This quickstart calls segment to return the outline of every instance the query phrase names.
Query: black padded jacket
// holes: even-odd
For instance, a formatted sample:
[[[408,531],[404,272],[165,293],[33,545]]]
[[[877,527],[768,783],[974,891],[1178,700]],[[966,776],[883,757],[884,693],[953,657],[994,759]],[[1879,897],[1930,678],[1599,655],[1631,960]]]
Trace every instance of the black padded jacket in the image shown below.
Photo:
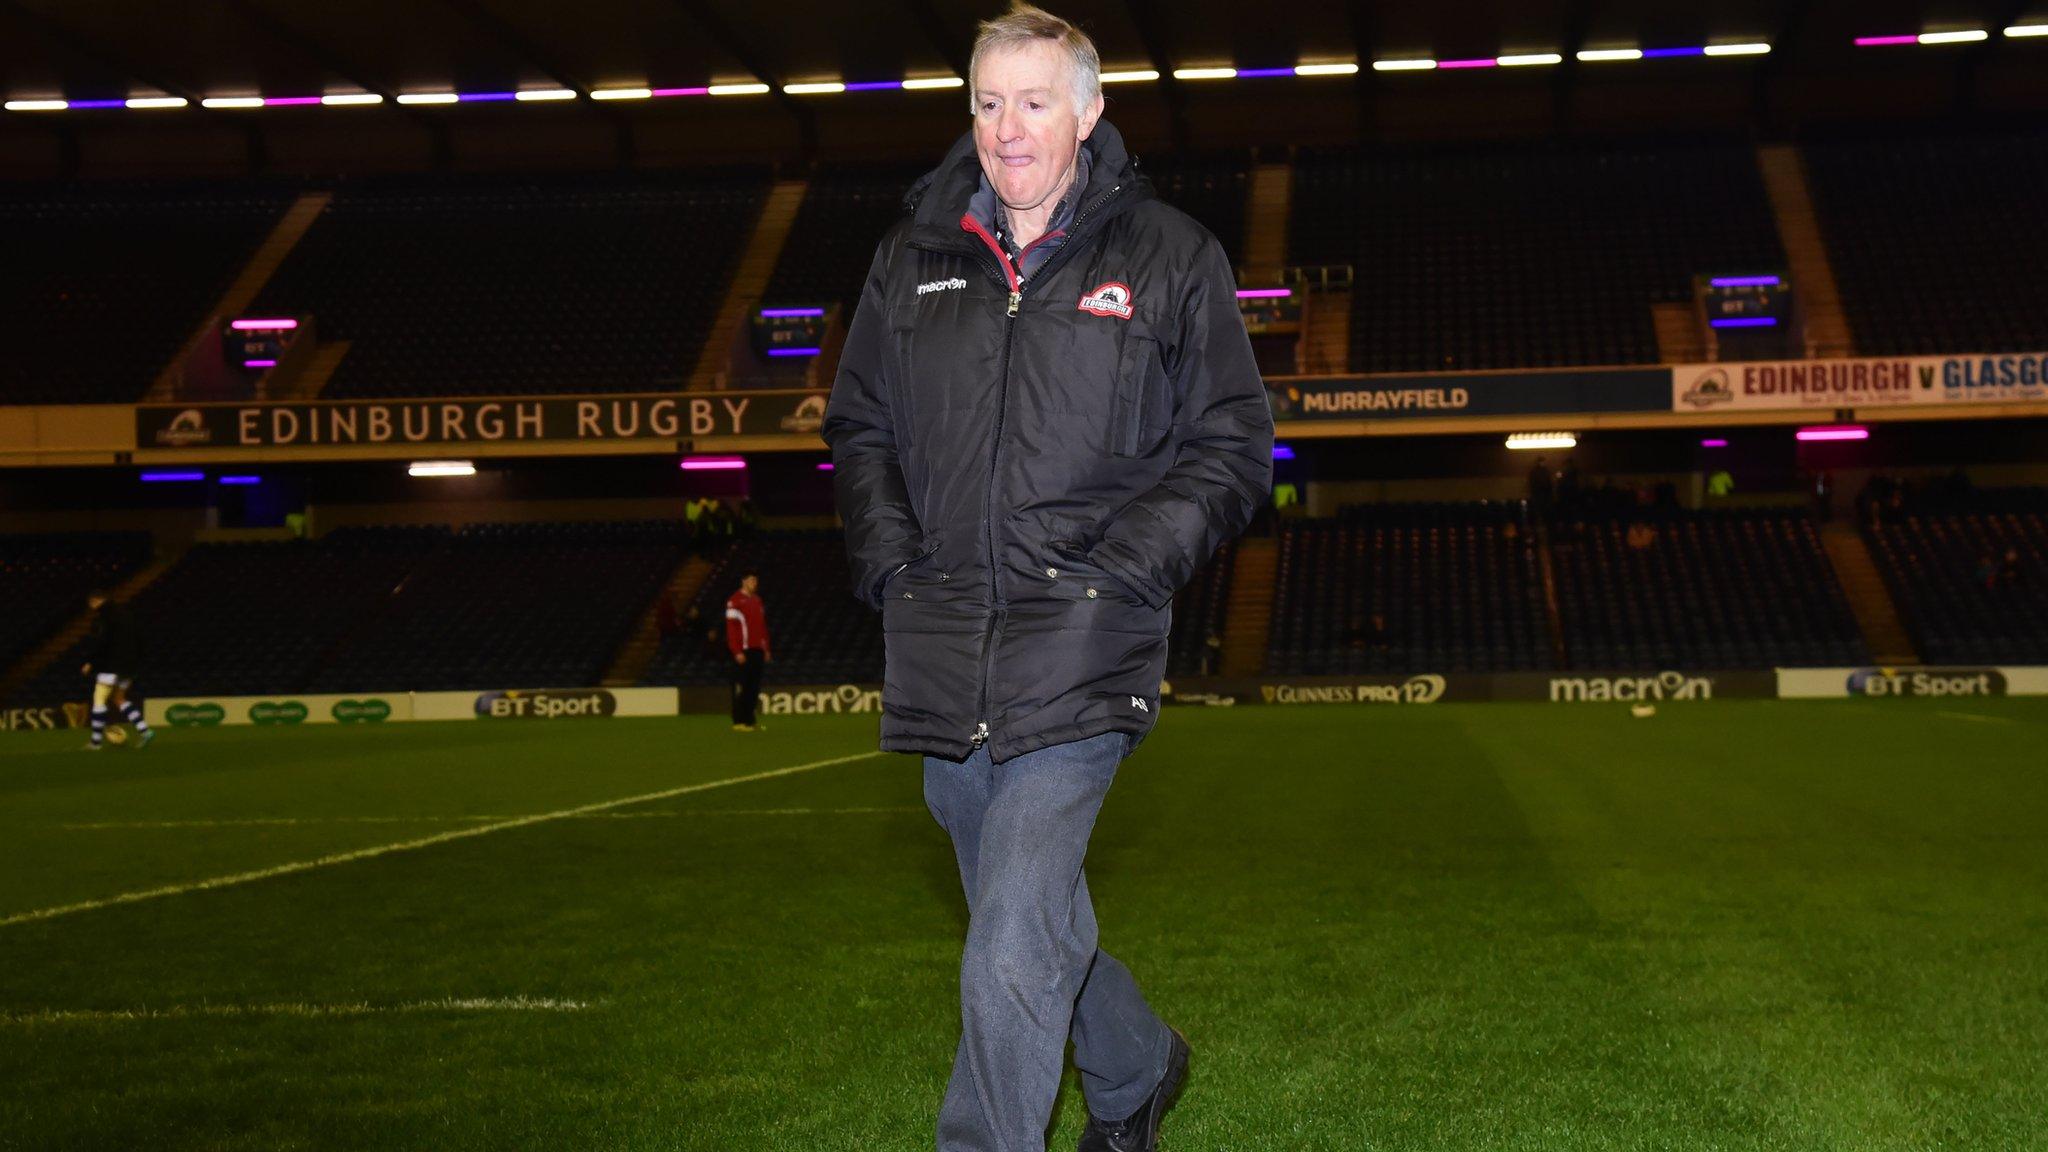
[[[1023,283],[1000,244],[968,208],[982,181],[971,133],[907,194],[905,215],[882,238],[848,335],[825,421],[857,598],[884,613],[886,660],[881,747],[960,760],[985,743],[996,760],[1117,730],[1141,739],[1157,717],[1173,595],[1223,542],[1242,531],[1271,484],[1272,416],[1235,299],[1234,274],[1222,247],[1203,226],[1157,199],[1113,127],[1100,121],[1089,139],[1089,180],[1055,254]]]

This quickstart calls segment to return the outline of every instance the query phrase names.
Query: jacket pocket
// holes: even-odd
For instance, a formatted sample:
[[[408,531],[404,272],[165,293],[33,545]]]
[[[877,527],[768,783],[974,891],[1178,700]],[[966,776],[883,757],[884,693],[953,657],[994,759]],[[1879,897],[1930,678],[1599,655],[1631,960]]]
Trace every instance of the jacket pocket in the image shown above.
[[[1143,603],[1119,579],[1091,559],[1087,551],[1088,546],[1069,533],[1064,537],[1052,540],[1048,545],[1049,559],[1046,574],[1053,598],[1095,600],[1104,598],[1134,605]]]
[[[942,544],[937,536],[928,536],[918,554],[893,568],[882,580],[880,590],[884,597],[895,591],[899,583],[899,578],[908,575],[913,575],[927,567]],[[939,579],[944,579],[943,572]]]
[[[1120,457],[1139,457],[1149,454],[1170,431],[1171,407],[1160,339],[1141,320],[1134,318],[1126,324],[1120,343],[1116,380],[1114,411],[1111,424],[1113,453]]]

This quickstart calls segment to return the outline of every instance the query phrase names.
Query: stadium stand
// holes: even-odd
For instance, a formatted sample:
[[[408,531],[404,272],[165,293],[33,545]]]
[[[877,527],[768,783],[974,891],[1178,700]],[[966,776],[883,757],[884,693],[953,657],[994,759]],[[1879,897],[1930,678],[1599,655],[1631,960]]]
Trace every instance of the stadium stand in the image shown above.
[[[147,533],[68,533],[29,535],[0,535],[0,630],[0,675],[86,609],[85,596],[91,590],[109,588],[143,565],[151,554],[151,541]]]
[[[1283,524],[1266,670],[1278,674],[1328,674],[1504,671],[1548,668],[1553,664],[1535,552],[1518,526],[1519,504],[1365,504],[1344,509],[1337,518],[1293,521]]]
[[[2037,351],[2048,347],[2048,281],[2039,272],[2048,257],[2048,228],[2044,228],[2040,189],[2048,183],[2048,132],[2035,134],[1910,136],[1812,141],[1802,149],[1844,308],[1861,355],[1900,355],[1969,352]]]
[[[1359,272],[1352,299],[1350,369],[1371,373],[1652,363],[1659,359],[1650,305],[1689,300],[1694,275],[1725,270],[1778,269],[1786,262],[1753,153],[1744,145],[1705,143],[1693,145],[1389,151],[1303,151],[1296,166],[1289,256],[1297,264],[1354,264]]]
[[[142,688],[151,695],[254,694],[305,690],[312,670],[335,645],[370,619],[417,562],[447,537],[444,529],[340,530],[321,540],[214,543],[196,545],[136,597],[131,606],[143,643]],[[18,694],[20,702],[40,704],[83,698],[82,652],[75,646],[42,669]]]
[[[1551,529],[1555,579],[1564,641],[1571,667],[1592,670],[1703,670],[1861,664],[1870,656],[1811,519],[1802,512],[1775,509],[1692,511],[1668,508],[1610,517],[1560,518]]]
[[[1911,504],[1879,511],[1867,527],[1866,540],[1923,659],[1934,664],[2048,663],[2048,490],[2038,488],[1982,490],[1948,506],[1917,507]]]
[[[1220,639],[1224,632],[1234,566],[1235,541],[1225,543],[1214,558],[1197,571],[1187,586],[1173,600],[1167,672],[1169,676],[1214,675],[1220,671],[1221,652]],[[1211,634],[1218,638],[1220,644],[1213,649],[1207,644]]]
[[[1161,199],[1181,209],[1216,235],[1234,264],[1242,263],[1243,257],[1251,163],[1248,155],[1181,156],[1166,153],[1140,156],[1140,169],[1151,178]]]
[[[666,639],[641,681],[649,685],[696,685],[725,683],[730,676],[731,658],[726,647],[724,605],[746,571],[758,572],[770,636],[772,661],[765,667],[764,680],[771,684],[826,684],[881,681],[884,648],[879,617],[851,600],[844,537],[836,528],[766,533],[736,542],[715,557],[714,569],[693,604],[684,609],[681,629]]]
[[[902,211],[902,197],[929,165],[880,167],[823,166],[810,180],[805,198],[763,298],[770,305],[839,304],[849,309],[856,303],[879,238]],[[1235,261],[1240,258],[1249,175],[1248,159],[1227,157],[1182,158],[1167,156],[1157,164],[1141,157],[1142,168],[1155,183],[1161,197],[1184,210],[1215,232]]]
[[[927,167],[896,166],[884,167],[824,167],[813,176],[762,300],[770,305],[843,305],[849,311],[857,301],[881,236],[903,211],[903,195]]]
[[[386,179],[344,186],[259,296],[252,310],[281,315],[314,314],[322,341],[349,341],[350,348],[323,393],[330,397],[510,394],[663,390],[683,387],[718,311],[738,253],[748,236],[768,185],[764,172],[706,172],[600,177]]]
[[[148,183],[14,186],[0,191],[0,249],[6,252],[0,274],[0,308],[12,337],[0,365],[0,404],[131,402],[140,398],[201,322],[293,198],[292,190],[267,183]]]
[[[586,686],[598,683],[610,659],[687,550],[685,528],[675,521],[483,524],[467,526],[423,557],[374,617],[364,620],[310,680],[309,690],[318,692]]]

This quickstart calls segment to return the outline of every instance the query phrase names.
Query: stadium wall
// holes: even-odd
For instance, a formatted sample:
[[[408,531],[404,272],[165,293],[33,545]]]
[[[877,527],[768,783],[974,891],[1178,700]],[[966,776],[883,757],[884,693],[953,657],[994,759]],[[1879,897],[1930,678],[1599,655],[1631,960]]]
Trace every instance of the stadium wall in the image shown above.
[[[1162,685],[1162,704],[1208,707],[1391,706],[1500,702],[1641,705],[1739,700],[1856,698],[1961,700],[2008,696],[2048,696],[2048,667],[1783,668],[1774,672],[1528,673],[1335,677],[1189,678]],[[730,706],[726,688],[710,686],[686,688],[592,688],[165,698],[148,700],[145,711],[150,723],[172,727],[279,726],[444,721],[539,721],[720,714]],[[882,704],[879,684],[776,685],[764,689],[761,712],[767,716],[878,715]],[[81,726],[85,719],[83,704],[11,709],[0,714],[0,730],[34,730]]]

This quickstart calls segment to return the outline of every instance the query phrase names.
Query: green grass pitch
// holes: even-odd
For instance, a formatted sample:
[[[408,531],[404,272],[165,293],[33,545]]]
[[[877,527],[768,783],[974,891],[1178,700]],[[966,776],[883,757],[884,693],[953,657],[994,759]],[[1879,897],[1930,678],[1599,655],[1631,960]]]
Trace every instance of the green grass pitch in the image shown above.
[[[1105,937],[1196,1049],[1189,1090],[1166,1130],[1174,1151],[2031,1149],[2048,1147],[2048,701],[1668,705],[1647,721],[1616,705],[1173,710],[1121,773],[1094,838],[1089,870]],[[962,903],[945,838],[922,810],[917,761],[884,755],[695,791],[678,790],[871,750],[871,718],[785,718],[753,737],[698,719],[166,732],[152,749],[81,754],[74,732],[0,736],[0,1148],[925,1150],[954,1041]],[[1071,1085],[1059,1105],[1051,1146],[1071,1149],[1083,1109]],[[35,919],[23,915],[158,888],[169,894]],[[320,866],[207,889],[200,882],[335,856]],[[382,855],[353,854],[466,829],[488,831]],[[582,809],[580,814],[502,828],[512,818]]]

